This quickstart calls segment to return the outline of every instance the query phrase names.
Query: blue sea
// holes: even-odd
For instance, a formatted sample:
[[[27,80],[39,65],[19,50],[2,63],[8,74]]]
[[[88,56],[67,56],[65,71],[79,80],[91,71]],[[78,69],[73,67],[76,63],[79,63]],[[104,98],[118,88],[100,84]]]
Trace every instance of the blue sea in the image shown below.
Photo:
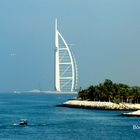
[[[134,117],[131,118],[127,117],[117,116],[125,111],[110,111],[98,110],[78,109],[70,108],[56,107],[56,105],[76,96],[77,95],[71,94],[22,94],[4,93],[0,95],[0,140],[140,140],[140,129],[133,129],[133,125],[140,125],[140,118]],[[18,123],[21,118],[27,119],[30,124],[27,126],[19,126]]]

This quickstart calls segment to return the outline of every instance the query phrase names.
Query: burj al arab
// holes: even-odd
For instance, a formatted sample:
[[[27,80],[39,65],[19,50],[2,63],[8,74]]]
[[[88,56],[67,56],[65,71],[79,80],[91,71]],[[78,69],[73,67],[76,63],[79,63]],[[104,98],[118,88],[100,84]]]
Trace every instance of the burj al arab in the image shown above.
[[[70,45],[69,46],[60,32],[59,32],[57,24],[57,18],[55,21],[55,90],[58,92],[74,92],[77,87],[78,75],[78,69],[76,61],[74,55],[71,50]]]

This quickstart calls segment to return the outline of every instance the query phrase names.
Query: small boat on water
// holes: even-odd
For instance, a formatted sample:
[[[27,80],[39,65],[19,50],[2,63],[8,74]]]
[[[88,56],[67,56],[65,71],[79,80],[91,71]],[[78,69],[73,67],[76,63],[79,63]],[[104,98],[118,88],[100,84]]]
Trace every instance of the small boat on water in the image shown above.
[[[25,119],[21,119],[19,123],[19,125],[28,125],[28,121]]]

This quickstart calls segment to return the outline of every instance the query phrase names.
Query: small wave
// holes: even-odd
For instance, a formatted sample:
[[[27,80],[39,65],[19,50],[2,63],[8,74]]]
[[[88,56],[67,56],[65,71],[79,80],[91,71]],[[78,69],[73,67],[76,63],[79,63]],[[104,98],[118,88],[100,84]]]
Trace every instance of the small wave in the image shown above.
[[[19,124],[14,123],[13,126],[18,126]]]
[[[45,127],[49,125],[45,124],[31,124],[25,125],[21,125],[17,123],[14,123],[10,125],[0,125],[0,129],[6,129],[18,127]]]
[[[22,125],[14,123],[13,126],[22,126],[35,127],[44,127],[49,125],[46,124],[34,124]]]

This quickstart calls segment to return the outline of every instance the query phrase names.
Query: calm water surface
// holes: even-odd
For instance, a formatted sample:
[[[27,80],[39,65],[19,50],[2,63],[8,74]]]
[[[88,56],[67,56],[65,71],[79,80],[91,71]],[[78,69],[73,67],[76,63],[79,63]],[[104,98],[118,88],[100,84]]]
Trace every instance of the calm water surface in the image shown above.
[[[133,118],[117,116],[117,114],[121,114],[123,111],[111,111],[95,110],[77,109],[56,107],[55,105],[63,102],[70,98],[75,97],[77,95],[47,94],[9,94],[0,94],[0,140],[140,140],[140,129],[133,130],[133,125],[140,125],[140,118]],[[23,118],[26,118],[29,122],[29,126],[19,126],[13,124],[18,124],[18,121]]]

